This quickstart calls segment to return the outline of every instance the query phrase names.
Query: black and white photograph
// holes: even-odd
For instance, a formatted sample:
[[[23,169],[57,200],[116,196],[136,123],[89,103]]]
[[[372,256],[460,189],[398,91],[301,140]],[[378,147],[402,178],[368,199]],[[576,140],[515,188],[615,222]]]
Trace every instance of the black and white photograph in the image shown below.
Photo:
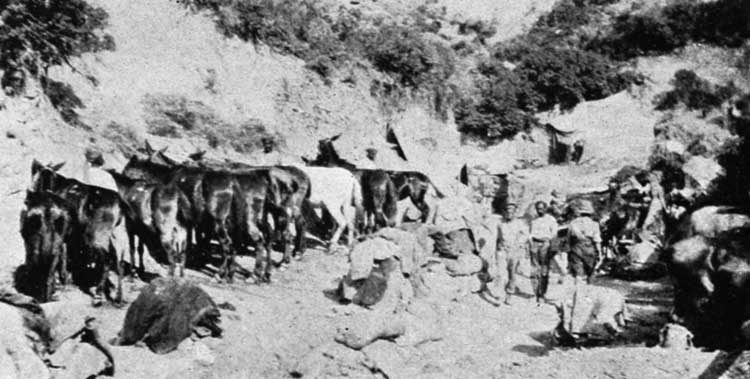
[[[0,325],[0,379],[220,379],[265,378],[750,379],[750,113],[750,0],[0,0]]]

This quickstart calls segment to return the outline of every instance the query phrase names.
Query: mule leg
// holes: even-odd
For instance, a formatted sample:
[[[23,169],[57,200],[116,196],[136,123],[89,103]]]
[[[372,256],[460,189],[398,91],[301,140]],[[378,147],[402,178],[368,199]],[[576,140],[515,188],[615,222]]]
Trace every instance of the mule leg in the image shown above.
[[[164,243],[163,245],[163,249],[165,249],[168,262],[169,265],[168,274],[169,277],[173,277],[174,275],[176,263],[175,258],[176,252],[172,245],[168,243]]]
[[[333,245],[338,243],[342,233],[344,229],[347,225],[347,221],[344,212],[343,208],[335,212],[329,212],[336,223],[336,228],[333,235],[329,241],[329,249],[333,247]]]
[[[128,235],[129,249],[130,259],[131,265],[129,274],[132,278],[135,274],[134,270],[136,269],[135,262],[135,252],[137,247],[135,243],[135,238],[136,240],[135,234],[131,231],[133,230],[128,230]]]
[[[110,241],[110,252],[112,257],[116,259],[115,265],[117,269],[117,292],[115,302],[118,304],[122,304],[123,300],[122,285],[122,280],[124,272],[123,265],[123,259],[117,255],[116,247]],[[108,271],[105,271],[105,278],[107,277]]]
[[[356,214],[355,207],[349,205],[345,205],[342,210],[342,216],[344,217],[343,224],[347,229],[347,246],[353,245],[354,241],[354,231],[355,225],[356,219],[355,221]]]
[[[179,274],[182,279],[184,276],[184,270],[186,263],[187,245],[187,241],[181,243],[178,247],[179,261],[178,259]]]
[[[54,292],[55,276],[55,272],[57,271],[57,267],[59,259],[59,254],[54,254],[52,262],[50,266],[46,280],[46,285],[43,297],[44,302],[50,301]]]
[[[294,257],[303,255],[306,247],[306,243],[305,236],[307,226],[306,221],[303,215],[297,215],[295,218],[295,238],[293,255]]]
[[[66,285],[68,281],[68,277],[69,273],[68,274],[67,259],[68,259],[67,254],[67,243],[62,243],[60,247],[60,253],[59,272],[60,282],[62,286]]]
[[[232,275],[234,259],[234,249],[232,249],[232,240],[228,233],[225,223],[222,221],[216,221],[214,230],[221,246],[223,257],[223,262],[219,270],[219,275],[221,279],[226,278],[228,282],[232,282]]]
[[[143,257],[145,244],[142,238],[139,237],[138,240],[138,248],[137,246],[139,264],[138,265],[138,274],[142,276],[145,272],[145,267]],[[133,259],[132,263],[135,267],[135,261],[133,257],[132,260]]]

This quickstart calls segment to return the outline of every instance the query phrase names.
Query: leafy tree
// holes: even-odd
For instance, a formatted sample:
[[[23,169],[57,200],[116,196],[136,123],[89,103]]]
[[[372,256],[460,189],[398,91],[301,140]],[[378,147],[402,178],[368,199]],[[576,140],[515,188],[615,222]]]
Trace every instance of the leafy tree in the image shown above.
[[[115,48],[114,41],[111,36],[101,32],[106,25],[108,16],[104,10],[90,5],[82,0],[0,0],[0,69],[8,72],[25,68],[33,75],[45,74],[48,66],[67,64],[69,58],[89,52]]]

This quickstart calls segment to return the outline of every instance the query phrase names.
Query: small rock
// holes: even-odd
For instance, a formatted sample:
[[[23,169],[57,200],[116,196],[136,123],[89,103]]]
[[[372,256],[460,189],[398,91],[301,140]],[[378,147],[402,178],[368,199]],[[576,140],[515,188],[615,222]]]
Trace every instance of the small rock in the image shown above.
[[[218,308],[232,311],[236,311],[236,307],[227,301],[224,302],[217,305]]]
[[[471,275],[478,272],[482,269],[482,261],[480,257],[474,254],[462,254],[455,260],[447,260],[446,264],[446,268],[450,274],[456,276]]]
[[[198,341],[193,344],[191,351],[193,358],[200,364],[204,366],[209,366],[214,364],[215,360],[214,354],[212,353],[211,349],[202,342]]]

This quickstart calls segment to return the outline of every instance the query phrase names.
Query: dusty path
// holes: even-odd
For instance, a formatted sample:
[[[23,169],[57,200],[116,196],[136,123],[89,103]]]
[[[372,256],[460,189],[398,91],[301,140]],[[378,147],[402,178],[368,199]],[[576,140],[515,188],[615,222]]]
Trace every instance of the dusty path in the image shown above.
[[[325,369],[326,376],[383,377],[361,365],[361,354],[332,342],[337,330],[351,313],[368,311],[354,305],[340,305],[325,294],[336,286],[335,280],[347,271],[345,255],[329,255],[317,250],[309,250],[302,261],[294,262],[286,271],[275,273],[273,284],[260,286],[241,283],[217,284],[201,273],[190,271],[188,277],[200,283],[218,303],[230,302],[237,310],[223,310],[223,326],[227,334],[222,339],[208,338],[201,341],[211,349],[211,358],[196,357],[188,342],[181,350],[160,356],[138,347],[113,347],[118,367],[117,378],[213,378],[288,377],[300,360],[313,350],[322,347],[331,358]],[[437,378],[461,376],[468,377],[525,378],[681,378],[698,376],[716,354],[695,351],[670,352],[655,348],[646,348],[642,341],[619,346],[578,350],[561,350],[550,347],[548,333],[556,323],[556,309],[548,305],[537,307],[533,301],[522,299],[512,306],[494,307],[474,294],[457,301],[444,303],[447,313],[443,340],[421,344],[415,348],[398,348],[397,355],[405,358],[405,363],[425,377]],[[659,283],[634,283],[600,280],[601,284],[628,294],[629,311],[642,330],[635,332],[642,337],[654,332],[653,327],[669,298],[668,288]],[[114,337],[121,326],[126,310],[107,306],[96,309],[90,307],[88,298],[81,295],[77,289],[68,288],[59,295],[67,302],[58,304],[64,311],[63,324],[67,326],[80,323],[79,318],[86,314],[97,315],[102,321],[102,333],[106,339]],[[126,297],[131,302],[144,282],[126,283]]]

